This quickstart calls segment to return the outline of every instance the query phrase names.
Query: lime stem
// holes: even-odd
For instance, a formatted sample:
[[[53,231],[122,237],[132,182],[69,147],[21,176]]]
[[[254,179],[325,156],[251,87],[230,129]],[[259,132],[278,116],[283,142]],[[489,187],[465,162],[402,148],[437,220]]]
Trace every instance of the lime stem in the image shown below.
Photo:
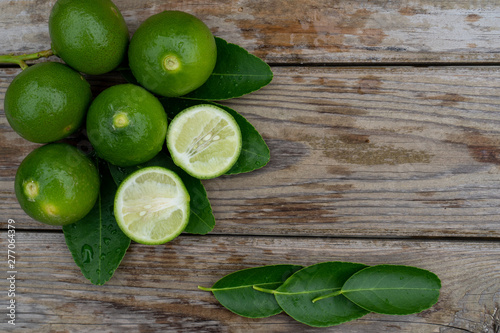
[[[44,50],[46,51],[42,51],[30,54],[16,55],[11,54],[5,55],[0,55],[0,63],[16,64],[20,66],[22,70],[23,70],[29,67],[28,66],[25,61],[30,60],[35,60],[44,57],[49,57],[55,54],[53,52],[52,50]]]

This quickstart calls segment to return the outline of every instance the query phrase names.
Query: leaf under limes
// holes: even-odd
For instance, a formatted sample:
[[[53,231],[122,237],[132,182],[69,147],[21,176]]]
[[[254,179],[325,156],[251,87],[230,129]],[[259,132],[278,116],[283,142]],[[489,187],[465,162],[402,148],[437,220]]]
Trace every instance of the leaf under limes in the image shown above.
[[[213,230],[215,223],[215,219],[213,215],[211,206],[205,189],[200,180],[191,176],[174,164],[172,160],[167,154],[161,152],[151,160],[141,165],[125,168],[115,166],[109,163],[109,169],[117,185],[119,185],[127,176],[141,168],[153,166],[158,166],[166,168],[176,173],[182,180],[190,196],[190,216],[188,224],[183,232],[194,234],[205,234]]]
[[[186,98],[204,100],[222,100],[240,97],[258,90],[270,83],[273,78],[273,74],[268,64],[236,44],[229,43],[223,39],[216,37],[217,53],[217,61],[214,69],[211,75],[205,83],[197,89],[182,97]]]
[[[290,276],[303,267],[296,265],[285,265],[279,265],[265,266],[245,269],[232,273],[222,278],[215,283],[212,288],[198,288],[208,291],[212,291],[217,300],[225,307],[231,311],[241,316],[252,318],[260,318],[272,316],[282,312],[281,308],[272,294],[258,291],[253,287],[261,287],[267,289],[274,289],[278,287]]]
[[[358,272],[348,279],[342,288],[341,293],[359,306],[373,312],[394,315],[406,315],[420,312],[432,306],[437,302],[440,293],[441,283],[438,277],[433,273],[419,268],[406,266],[394,265],[379,265],[366,268]]]
[[[226,174],[236,174],[249,172],[263,167],[270,161],[270,151],[266,143],[258,131],[244,117],[234,110],[226,106],[212,102],[180,99],[178,98],[161,98],[160,100],[167,114],[169,121],[175,117],[178,113],[187,108],[195,105],[204,104],[211,104],[219,107],[231,114],[240,128],[242,136],[242,147],[240,155],[235,164]]]
[[[84,276],[96,285],[103,285],[111,278],[121,262],[131,242],[131,241],[121,230],[117,224],[113,212],[114,200],[117,187],[108,171],[104,168],[100,168],[101,174],[101,180],[100,193],[97,202],[91,211],[81,220],[75,223],[63,227],[64,236],[68,247],[73,257],[75,262],[80,268]]]

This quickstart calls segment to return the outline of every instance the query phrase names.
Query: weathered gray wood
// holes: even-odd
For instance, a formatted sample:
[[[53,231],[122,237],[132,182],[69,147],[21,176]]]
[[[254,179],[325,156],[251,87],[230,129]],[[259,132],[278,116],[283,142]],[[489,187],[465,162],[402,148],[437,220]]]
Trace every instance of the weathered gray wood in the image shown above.
[[[294,332],[299,331],[314,332],[493,332],[498,322],[500,279],[500,248],[496,242],[463,242],[391,240],[349,240],[314,238],[211,236],[196,237],[184,235],[163,246],[145,246],[133,243],[113,278],[105,286],[94,286],[84,278],[72,259],[61,233],[45,233],[17,232],[16,237],[16,279],[17,331],[30,332],[150,332]],[[296,322],[284,314],[264,319],[247,319],[238,316],[221,307],[211,293],[198,290],[197,285],[210,286],[221,277],[236,270],[269,264],[288,263],[307,265],[330,260],[360,262],[371,265],[384,263],[411,265],[434,271],[442,281],[442,291],[438,303],[432,308],[417,315],[395,316],[371,314],[358,320],[328,329],[314,329]],[[6,237],[1,237],[0,246],[6,250]],[[0,328],[6,330],[6,322],[2,320]],[[4,278],[1,287],[7,290]]]
[[[263,135],[271,149],[271,162],[264,168],[252,173],[204,181],[217,221],[214,233],[231,234],[300,235],[384,237],[499,237],[500,191],[499,173],[500,115],[500,74],[496,67],[445,68],[441,67],[349,68],[312,67],[302,68],[274,67],[275,79],[271,84],[259,92],[225,103],[243,114]],[[13,181],[17,165],[36,146],[13,134],[0,108],[1,161],[0,188],[3,199],[0,203],[4,226],[7,218],[15,218],[20,228],[46,228],[25,215],[18,206],[13,191]],[[0,70],[0,107],[7,86],[18,70]],[[91,81],[97,92],[120,80],[117,75]],[[86,141],[76,140],[83,147]]]
[[[126,20],[132,34],[147,17],[164,10],[183,10],[200,17],[211,28],[215,35],[242,46],[268,62],[283,63],[364,63],[389,62],[400,63],[409,62],[424,63],[499,62],[500,40],[498,36],[500,3],[489,0],[454,0],[438,1],[426,0],[406,1],[364,0],[360,1],[292,0],[273,1],[272,5],[266,0],[219,1],[215,0],[189,1],[176,0],[172,1],[115,0]],[[50,43],[47,24],[51,8],[55,0],[26,0],[18,1],[0,0],[0,50],[4,52],[33,52],[49,49]]]

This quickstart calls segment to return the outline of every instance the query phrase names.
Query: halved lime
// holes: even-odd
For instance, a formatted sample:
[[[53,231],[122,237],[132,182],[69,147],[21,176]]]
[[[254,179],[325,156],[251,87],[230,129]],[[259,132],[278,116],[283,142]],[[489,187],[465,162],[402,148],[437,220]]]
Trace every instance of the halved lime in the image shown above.
[[[236,163],[241,151],[242,141],[240,128],[232,116],[227,112],[219,107],[208,104],[201,104],[185,109],[174,117],[167,131],[167,146],[174,162],[185,171],[194,177],[202,179],[208,179],[217,177],[225,173]]]
[[[188,223],[190,211],[189,205],[190,197],[181,179],[173,171],[159,167],[146,167],[131,174],[120,184],[115,197],[114,211],[116,220],[119,226],[128,237],[139,243],[150,245],[163,244],[177,237],[185,228]]]

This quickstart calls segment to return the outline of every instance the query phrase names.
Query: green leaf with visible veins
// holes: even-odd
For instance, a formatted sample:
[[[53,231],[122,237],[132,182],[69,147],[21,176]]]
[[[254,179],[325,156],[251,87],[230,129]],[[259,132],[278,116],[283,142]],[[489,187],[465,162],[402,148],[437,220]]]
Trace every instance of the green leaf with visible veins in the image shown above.
[[[272,294],[256,290],[255,287],[259,287],[271,290],[279,287],[289,276],[303,267],[295,265],[271,265],[240,270],[230,274],[222,278],[214,284],[212,288],[199,288],[206,291],[212,291],[217,300],[225,307],[231,311],[241,316],[252,318],[259,318],[268,317],[283,312]]]
[[[348,279],[342,288],[341,293],[353,302],[369,311],[385,314],[396,315],[404,315],[417,313],[429,308],[437,302],[440,293],[441,283],[438,277],[433,273],[420,268],[396,265],[378,265],[361,270]]]
[[[368,311],[358,306],[342,295],[339,292],[345,282],[354,274],[367,266],[363,264],[343,262],[326,262],[309,266],[293,274],[284,284],[277,288],[274,294],[278,303],[287,314],[296,320],[310,326],[321,327],[336,325],[364,316]],[[313,300],[324,295],[337,295],[315,302]]]
[[[111,176],[106,168],[100,168],[101,174],[101,184],[99,197],[93,209],[81,220],[75,223],[63,227],[64,236],[68,247],[73,257],[75,262],[80,268],[84,276],[96,285],[103,285],[111,278],[121,262],[129,246],[131,241],[121,230],[115,220],[113,211],[115,195],[117,188]]]
[[[170,157],[165,152],[161,152],[151,160],[143,164],[131,167],[119,167],[109,164],[110,171],[117,185],[118,185],[130,174],[142,168],[152,166],[158,166],[166,168],[176,173],[182,180],[190,196],[190,215],[188,224],[183,232],[194,234],[205,234],[213,230],[215,223],[215,219],[213,215],[211,205],[204,187],[200,180],[191,176],[175,165]]]
[[[182,98],[198,99],[201,100],[223,100],[240,97],[260,89],[270,83],[273,78],[273,74],[268,64],[239,46],[216,37],[217,51],[217,60],[216,65],[209,79],[200,87]]]
[[[264,167],[270,160],[270,151],[266,143],[258,131],[241,115],[236,111],[226,106],[211,102],[205,101],[187,100],[176,98],[161,98],[160,101],[165,109],[169,122],[179,113],[183,110],[194,105],[209,104],[217,106],[230,113],[238,124],[242,135],[242,149],[239,157],[235,164],[226,174],[236,174],[249,172]]]

